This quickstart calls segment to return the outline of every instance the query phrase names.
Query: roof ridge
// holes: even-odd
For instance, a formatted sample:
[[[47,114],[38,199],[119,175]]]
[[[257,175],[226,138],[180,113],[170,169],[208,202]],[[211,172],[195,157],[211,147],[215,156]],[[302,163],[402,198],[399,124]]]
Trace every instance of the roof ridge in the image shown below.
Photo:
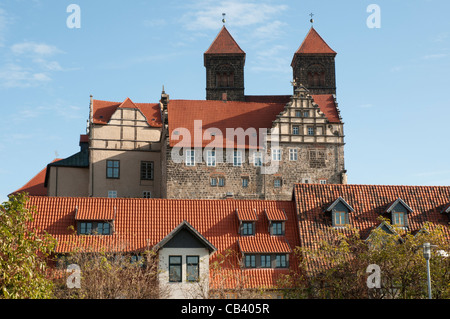
[[[244,54],[246,53],[242,50],[225,26],[223,26],[219,33],[218,33],[216,37],[204,54]]]

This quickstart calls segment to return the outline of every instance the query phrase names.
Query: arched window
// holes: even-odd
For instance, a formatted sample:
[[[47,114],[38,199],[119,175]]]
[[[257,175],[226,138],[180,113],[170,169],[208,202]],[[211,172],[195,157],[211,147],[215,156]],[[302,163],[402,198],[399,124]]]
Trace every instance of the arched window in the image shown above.
[[[232,66],[228,65],[221,65],[216,68],[216,87],[221,88],[229,87],[233,87],[234,85],[234,70]]]
[[[318,64],[315,64],[308,67],[307,74],[308,87],[315,87],[324,86],[325,84],[325,71],[323,66]]]

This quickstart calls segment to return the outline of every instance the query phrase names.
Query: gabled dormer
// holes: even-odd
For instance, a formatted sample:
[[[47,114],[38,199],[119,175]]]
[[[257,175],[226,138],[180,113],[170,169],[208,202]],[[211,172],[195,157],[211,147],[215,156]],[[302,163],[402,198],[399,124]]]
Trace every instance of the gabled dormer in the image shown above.
[[[391,224],[396,226],[398,227],[407,228],[408,226],[408,214],[412,213],[414,211],[400,198],[399,198],[395,201],[387,208],[386,213],[390,215],[391,223]]]
[[[114,234],[114,223],[116,212],[116,207],[106,207],[101,211],[94,211],[88,207],[83,206],[79,207],[76,207],[75,212],[76,230],[78,235],[110,235]]]
[[[341,197],[340,197],[334,201],[326,210],[326,212],[331,212],[332,226],[335,227],[344,227],[349,224],[350,224],[350,220],[349,216],[351,212],[352,213],[355,212],[353,208]]]
[[[403,241],[403,239],[401,237],[393,227],[389,223],[384,220],[375,228],[375,229],[371,231],[369,235],[366,239],[366,241],[370,243],[374,235],[374,232],[381,230],[387,234],[390,235],[397,237],[398,243],[402,243]],[[372,247],[376,247],[377,246],[372,244],[371,243]]]
[[[236,209],[236,212],[239,223],[238,231],[241,236],[251,236],[255,235],[255,228],[256,222],[258,219],[255,209],[247,208],[249,209]]]
[[[281,209],[265,209],[265,214],[269,222],[269,227],[268,232],[269,230],[270,235],[277,236],[281,236],[285,235],[285,229],[287,218],[286,213]]]

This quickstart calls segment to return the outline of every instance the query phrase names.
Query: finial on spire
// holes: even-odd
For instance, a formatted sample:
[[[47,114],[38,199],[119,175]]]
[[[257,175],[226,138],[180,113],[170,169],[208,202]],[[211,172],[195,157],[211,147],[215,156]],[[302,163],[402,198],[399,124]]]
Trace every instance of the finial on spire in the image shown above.
[[[226,20],[225,17],[226,13],[222,13],[223,18],[222,19],[223,24],[225,25]]]
[[[314,22],[313,18],[314,14],[312,13],[310,13],[309,16],[311,17],[310,22],[312,26]]]

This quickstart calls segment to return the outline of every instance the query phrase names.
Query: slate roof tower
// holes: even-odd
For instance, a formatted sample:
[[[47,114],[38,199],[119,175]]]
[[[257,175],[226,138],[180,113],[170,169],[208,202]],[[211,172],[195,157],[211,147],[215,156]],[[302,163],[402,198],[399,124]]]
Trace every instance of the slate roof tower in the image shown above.
[[[206,100],[218,100],[241,101],[245,101],[244,86],[244,78],[245,52],[239,46],[228,31],[224,25],[221,30],[213,42],[204,54],[204,65],[206,69]]]

